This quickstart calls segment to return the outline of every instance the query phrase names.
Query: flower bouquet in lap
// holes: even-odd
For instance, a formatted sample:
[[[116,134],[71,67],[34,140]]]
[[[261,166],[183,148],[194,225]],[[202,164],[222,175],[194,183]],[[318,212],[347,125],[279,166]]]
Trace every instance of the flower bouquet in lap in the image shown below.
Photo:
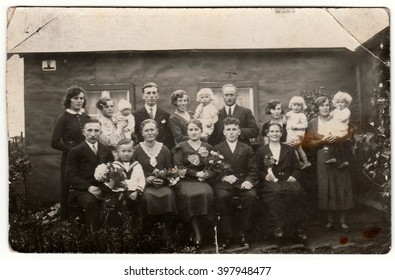
[[[95,170],[94,176],[96,180],[103,183],[103,190],[101,199],[104,201],[105,205],[111,208],[115,208],[118,204],[122,202],[124,193],[128,186],[126,174],[124,172],[122,167],[114,163],[104,163],[97,166]]]
[[[200,160],[202,160],[204,166],[203,171],[209,173],[211,178],[219,174],[223,174],[231,171],[231,168],[229,164],[224,161],[224,156],[220,154],[221,153],[215,151],[211,151],[209,152],[206,148],[202,147],[198,150],[199,157],[197,154],[196,156],[193,160],[198,163],[196,165],[200,163]],[[203,179],[199,178],[199,181],[204,181]],[[191,160],[190,161],[193,163]]]
[[[185,177],[186,173],[186,169],[179,169],[176,167],[173,168],[163,169],[164,170],[154,169],[153,174],[158,183],[161,182],[162,184],[166,182],[167,181],[169,187],[177,184],[180,179]]]

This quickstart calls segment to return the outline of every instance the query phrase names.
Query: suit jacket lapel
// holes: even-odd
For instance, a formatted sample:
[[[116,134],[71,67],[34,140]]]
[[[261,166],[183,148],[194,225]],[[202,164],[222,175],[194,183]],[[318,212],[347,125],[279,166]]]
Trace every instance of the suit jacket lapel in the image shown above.
[[[236,156],[242,153],[242,148],[240,144],[240,140],[239,142],[238,140],[234,151],[232,155],[232,167],[233,165],[233,164],[238,163],[236,162],[240,159],[238,158],[240,157]]]
[[[150,117],[148,112],[146,108],[144,107],[146,106],[144,106],[141,111],[143,119],[149,119]]]
[[[240,107],[236,104],[233,112],[232,115],[233,118],[240,119],[240,112],[241,114],[240,109]]]
[[[281,162],[284,158],[286,155],[287,154],[286,151],[287,150],[284,146],[284,144],[281,144],[281,146],[279,158],[279,162]],[[278,162],[277,164],[279,164]]]
[[[229,146],[226,141],[224,141],[220,144],[221,146],[220,151],[222,152],[224,157],[226,157],[224,158],[229,160],[227,161],[230,165],[232,162],[232,158],[233,156]]]
[[[92,163],[97,163],[97,157],[93,152],[92,150],[86,142],[84,142],[83,154],[84,152],[86,156]],[[99,143],[98,146],[98,155],[100,152]]]
[[[97,162],[98,160],[98,163],[106,163],[107,160],[108,162],[108,157],[109,153],[111,153],[108,148],[104,145],[102,143],[98,142],[98,155],[96,159]]]

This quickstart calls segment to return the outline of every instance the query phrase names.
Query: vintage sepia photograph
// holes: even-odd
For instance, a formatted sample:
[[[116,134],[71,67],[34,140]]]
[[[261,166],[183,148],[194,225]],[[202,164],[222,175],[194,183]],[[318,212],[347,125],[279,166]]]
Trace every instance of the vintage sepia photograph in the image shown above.
[[[6,80],[9,180],[9,250],[18,253],[184,254],[388,254],[391,249],[390,29],[390,11],[385,8],[281,7],[227,8],[17,7],[7,8]]]

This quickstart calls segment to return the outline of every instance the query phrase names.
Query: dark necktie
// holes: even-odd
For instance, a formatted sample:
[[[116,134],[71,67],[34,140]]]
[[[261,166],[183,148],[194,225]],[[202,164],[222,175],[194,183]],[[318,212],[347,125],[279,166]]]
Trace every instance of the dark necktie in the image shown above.
[[[232,112],[231,107],[229,107],[228,116],[228,117],[232,117]]]
[[[97,156],[97,149],[95,145],[93,143],[92,146],[91,145],[93,153]]]
[[[149,115],[151,119],[154,119],[153,108],[149,108]]]

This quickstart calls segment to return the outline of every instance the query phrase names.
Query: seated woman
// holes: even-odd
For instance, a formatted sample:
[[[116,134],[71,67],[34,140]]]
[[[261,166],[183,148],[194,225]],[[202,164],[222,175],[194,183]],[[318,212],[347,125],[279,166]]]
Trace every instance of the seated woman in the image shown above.
[[[328,231],[333,230],[333,216],[334,212],[339,212],[339,218],[341,231],[348,232],[349,228],[346,222],[346,218],[345,211],[354,207],[350,167],[340,168],[335,165],[325,163],[329,158],[327,145],[344,141],[350,138],[352,134],[349,130],[347,135],[341,138],[327,133],[330,117],[330,104],[329,99],[325,96],[320,96],[315,101],[318,111],[318,117],[310,121],[306,133],[304,140],[302,144],[307,151],[313,154],[316,158],[318,185],[318,199],[319,209],[327,212],[327,223],[323,230]]]
[[[259,170],[261,174],[261,180],[263,185],[262,196],[263,200],[268,208],[269,216],[273,225],[275,238],[280,238],[284,237],[284,231],[287,227],[293,235],[300,241],[305,241],[307,237],[302,228],[305,212],[305,192],[297,180],[300,174],[299,164],[294,149],[288,145],[282,144],[280,140],[283,134],[283,129],[280,124],[274,123],[268,125],[267,137],[270,143],[262,147],[257,152],[257,161]]]
[[[282,143],[286,142],[286,133],[285,126],[283,123],[283,119],[284,111],[282,107],[282,105],[280,101],[275,99],[273,99],[268,102],[266,107],[265,109],[265,113],[270,116],[270,120],[263,124],[261,132],[261,134],[263,138],[263,144],[265,145],[269,143],[269,138],[268,140],[267,134],[268,126],[273,123],[277,123],[281,125],[284,129],[283,131],[284,131],[281,141]]]
[[[212,148],[209,144],[201,141],[200,138],[203,129],[202,124],[199,120],[191,119],[187,124],[189,140],[179,143],[174,149],[174,164],[177,168],[186,170],[186,174],[185,179],[180,180],[176,187],[177,203],[179,215],[184,222],[189,223],[192,229],[191,234],[194,245],[198,248],[202,242],[202,237],[200,227],[201,218],[205,218],[212,220],[214,216],[213,203],[213,191],[210,186],[205,181],[213,175],[210,172],[204,171],[203,157],[207,157]]]
[[[132,161],[138,161],[142,166],[146,180],[147,185],[140,199],[141,209],[143,217],[143,231],[147,233],[151,231],[154,224],[158,218],[162,218],[165,224],[167,232],[170,238],[174,237],[173,221],[174,217],[177,213],[175,195],[172,189],[167,186],[165,180],[154,177],[154,171],[168,169],[172,167],[171,160],[171,154],[168,148],[161,143],[156,141],[156,138],[158,134],[158,125],[154,119],[146,119],[141,124],[141,131],[144,141],[140,142],[135,148]]]

